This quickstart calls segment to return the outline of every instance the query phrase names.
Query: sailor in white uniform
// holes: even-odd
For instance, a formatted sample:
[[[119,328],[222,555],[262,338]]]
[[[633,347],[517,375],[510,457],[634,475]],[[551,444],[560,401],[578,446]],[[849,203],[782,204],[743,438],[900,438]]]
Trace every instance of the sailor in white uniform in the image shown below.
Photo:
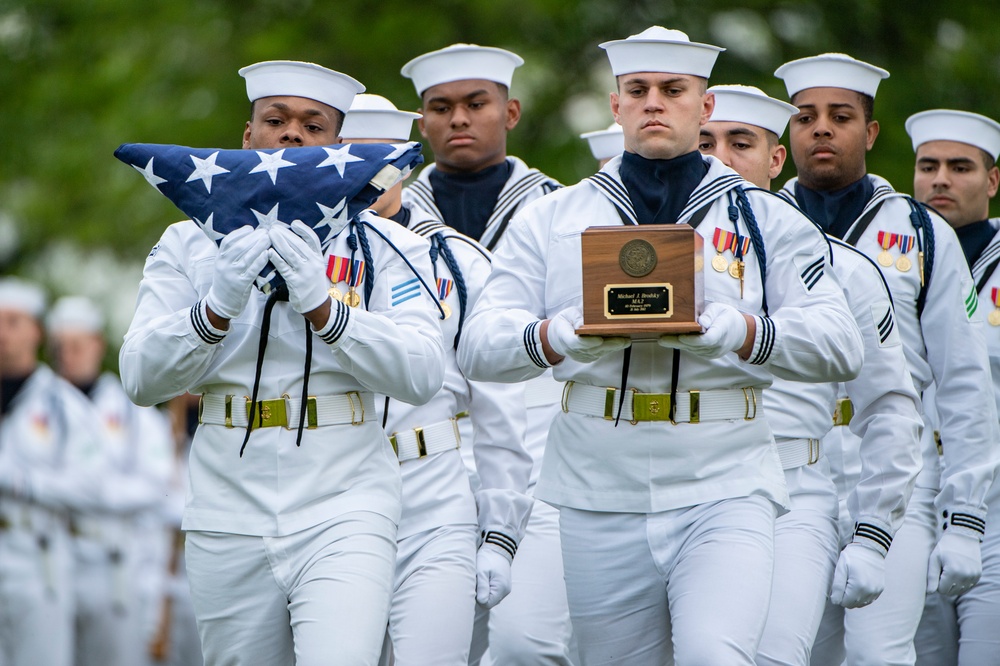
[[[556,379],[567,381],[561,411],[553,423],[535,496],[558,507],[567,591],[582,664],[661,664],[674,654],[678,663],[752,664],[770,595],[774,520],[789,502],[771,430],[762,416],[762,393],[775,373],[808,381],[851,380],[861,368],[863,341],[839,287],[827,272],[827,244],[820,232],[786,201],[752,186],[716,159],[697,153],[699,129],[711,116],[714,98],[705,88],[720,48],[691,42],[684,33],[656,26],[630,38],[604,43],[617,83],[610,109],[624,129],[626,151],[593,177],[537,201],[515,216],[459,348],[459,364],[474,378],[518,382],[554,366]],[[580,336],[574,332],[582,322],[581,232],[588,227],[652,223],[694,223],[704,242],[703,260],[708,265],[715,253],[711,241],[716,229],[739,237],[736,277],[707,269],[704,276],[705,308],[699,320],[706,332],[631,343],[627,338]]]
[[[424,403],[442,387],[442,342],[428,293],[408,289],[412,280],[428,282],[432,273],[425,241],[392,223],[362,212],[363,220],[346,220],[324,255],[316,235],[302,223],[237,229],[217,246],[190,220],[170,226],[147,259],[133,320],[119,355],[123,384],[137,404],[157,404],[187,391],[201,394],[201,423],[192,442],[188,499],[184,517],[187,568],[206,664],[327,664],[332,654],[345,664],[377,664],[385,631],[394,574],[400,485],[398,460],[375,414],[375,391],[409,403]],[[343,113],[363,87],[350,77],[309,63],[268,62],[241,69],[253,107],[244,134],[244,148],[280,148],[337,143]],[[274,304],[264,358],[257,354],[266,297],[253,287],[254,278],[269,260],[288,284],[289,301]],[[332,299],[326,274],[332,256],[353,258],[352,246],[359,247],[357,279],[343,300]],[[262,363],[258,404],[249,404],[256,363]],[[304,376],[305,350],[312,347],[310,375]],[[363,221],[378,230],[365,243]],[[252,410],[255,429],[246,428]],[[301,395],[307,378],[309,397]],[[396,251],[409,258],[412,270]]]
[[[844,608],[868,604],[881,592],[884,579],[884,556],[899,525],[921,464],[919,442],[922,425],[918,399],[910,379],[887,288],[876,264],[849,246],[833,240],[831,268],[840,283],[865,341],[865,362],[858,377],[844,385],[856,412],[850,426],[861,439],[860,453],[863,473],[847,502],[856,528],[850,544],[840,552],[838,495],[820,442],[832,427],[839,386],[832,383],[804,383],[778,378],[764,393],[764,411],[774,433],[791,501],[790,512],[777,519],[775,534],[775,570],[768,618],[755,663],[807,665],[828,595]],[[763,189],[769,189],[784,164],[786,152],[779,140],[796,108],[749,86],[712,86],[717,101],[711,121],[701,129],[700,151],[715,156]]]
[[[74,585],[72,548],[69,526],[70,511],[92,508],[98,492],[99,439],[92,408],[78,390],[37,360],[42,341],[43,292],[36,285],[13,277],[0,280],[0,664],[7,666],[70,666],[73,662]]]
[[[519,123],[521,109],[519,100],[508,95],[515,70],[524,60],[504,49],[458,44],[414,58],[403,67],[402,74],[412,80],[422,103],[418,127],[434,155],[435,163],[424,168],[416,181],[403,190],[403,201],[411,211],[419,210],[479,242],[491,252],[498,246],[514,214],[532,201],[559,188],[561,184],[506,152],[507,134]],[[479,607],[469,664],[531,665],[541,662],[567,666],[575,662],[572,629],[565,597],[556,511],[542,503],[536,503],[513,565],[513,591],[500,606],[487,612]],[[534,461],[528,492],[534,489],[551,420],[558,409],[561,387],[548,372],[525,385],[525,408],[527,416],[526,446]],[[470,440],[473,428],[467,419],[459,420],[463,437]],[[466,448],[465,457],[476,484],[474,463]]]
[[[100,489],[95,510],[73,512],[72,518],[74,536],[76,603],[76,665],[129,666],[143,663],[146,652],[142,585],[149,572],[142,569],[142,542],[154,537],[142,532],[141,514],[158,508],[165,496],[173,464],[170,426],[165,416],[153,407],[137,407],[126,395],[117,376],[101,371],[105,353],[104,317],[93,302],[82,295],[59,298],[46,316],[46,332],[57,372],[90,399],[91,419],[100,429]]]
[[[621,154],[624,150],[624,136],[622,128],[617,122],[612,122],[607,129],[589,132],[581,134],[580,138],[586,141],[594,159],[598,161],[599,169],[603,167],[610,159]]]
[[[997,466],[996,407],[982,388],[990,382],[982,319],[976,307],[975,286],[953,230],[939,216],[905,195],[895,192],[886,180],[866,173],[865,154],[874,144],[880,126],[871,118],[875,94],[887,71],[842,54],[826,54],[785,63],[776,72],[799,111],[790,124],[790,147],[799,175],[784,186],[783,194],[798,203],[828,233],[857,248],[881,265],[891,294],[909,371],[919,394],[934,380],[938,387],[937,409],[955,444],[945,449],[942,466],[929,428],[923,429],[922,464],[904,521],[886,558],[886,586],[881,598],[867,607],[845,611],[829,605],[813,651],[813,664],[841,664],[845,653],[850,664],[913,664],[913,640],[923,605],[929,572],[932,587],[949,595],[968,590],[980,576],[979,543],[986,525],[986,496]],[[854,531],[845,501],[860,475],[859,438],[846,428],[835,428],[823,443],[837,478],[841,499],[841,540],[846,543]],[[942,533],[935,526],[948,525]]]
[[[914,114],[905,122],[916,154],[914,178],[914,197],[938,211],[955,230],[975,282],[979,301],[988,325],[985,329],[993,384],[994,402],[1000,407],[1000,273],[1000,219],[989,219],[989,202],[997,193],[1000,176],[996,161],[1000,153],[1000,123],[986,116],[957,110],[937,109]],[[915,641],[917,664],[924,666],[983,666],[1000,663],[1000,554],[1000,521],[988,520],[981,548],[982,577],[971,589],[957,596],[929,591]],[[1000,510],[1000,484],[995,479],[988,496],[989,513],[995,516]],[[949,432],[940,432],[942,447],[955,441]],[[925,398],[929,412],[934,408],[932,391],[926,391]]]
[[[395,666],[434,664],[464,666],[468,663],[476,601],[489,608],[500,602],[511,589],[511,565],[530,515],[532,500],[526,493],[532,462],[524,447],[525,418],[523,386],[467,381],[458,367],[455,352],[464,323],[491,270],[489,252],[478,243],[435,220],[422,210],[401,205],[401,182],[382,195],[372,208],[381,216],[398,222],[428,240],[435,278],[435,287],[445,318],[441,323],[445,341],[445,385],[426,405],[414,406],[390,399],[376,401],[400,462],[403,506],[397,535],[398,549],[395,584],[383,661],[387,663],[390,650]],[[346,117],[341,135],[345,142],[407,142],[415,114],[398,110],[388,99],[375,95],[357,95]],[[480,482],[474,495],[461,455],[458,414],[470,414],[475,437],[464,444],[472,449]]]

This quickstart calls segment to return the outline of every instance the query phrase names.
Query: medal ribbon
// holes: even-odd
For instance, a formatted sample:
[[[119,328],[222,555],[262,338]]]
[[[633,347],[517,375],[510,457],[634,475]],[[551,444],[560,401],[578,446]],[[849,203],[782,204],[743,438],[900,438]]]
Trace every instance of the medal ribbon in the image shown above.
[[[366,268],[365,260],[353,260],[352,269],[349,274],[347,280],[349,287],[356,287],[361,284]]]
[[[885,251],[887,251],[895,245],[900,235],[883,231],[879,231],[877,235],[878,242]]]
[[[916,238],[915,236],[909,235],[899,235],[899,244],[900,250],[902,254],[906,254],[913,248]]]
[[[994,286],[991,290],[991,299],[997,308],[1000,308],[1000,288]]]
[[[363,279],[365,271],[365,263],[362,259],[353,261],[353,265],[349,258],[331,255],[328,260],[328,264],[326,272],[328,278],[335,284],[342,282],[347,282],[350,287],[357,287]]]
[[[750,247],[751,239],[748,237],[738,238],[734,236],[731,248],[731,250],[736,257],[745,257]],[[737,252],[738,248],[742,251]],[[742,247],[738,247],[740,244]]]
[[[452,290],[454,283],[452,280],[444,278],[438,278],[437,281],[438,294],[439,300],[445,300]]]
[[[727,250],[732,250],[736,240],[735,234],[731,232],[725,231],[720,228],[716,228],[713,237],[713,243],[718,253],[721,255]]]

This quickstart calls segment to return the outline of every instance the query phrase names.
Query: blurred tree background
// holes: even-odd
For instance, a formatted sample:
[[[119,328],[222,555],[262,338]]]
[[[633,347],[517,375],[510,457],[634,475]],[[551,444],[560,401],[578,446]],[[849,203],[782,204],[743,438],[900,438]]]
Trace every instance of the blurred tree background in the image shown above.
[[[1000,21],[994,0],[948,3],[926,0],[875,0],[805,1],[639,0],[627,3],[604,0],[491,0],[359,1],[199,0],[195,2],[118,0],[0,0],[0,102],[4,159],[0,160],[0,272],[24,274],[43,281],[53,294],[88,293],[107,304],[113,334],[121,334],[129,319],[143,259],[166,225],[182,215],[111,154],[121,142],[154,142],[206,147],[238,147],[249,107],[237,68],[264,59],[298,59],[314,61],[351,74],[404,109],[419,104],[410,82],[399,75],[400,66],[413,57],[458,41],[498,46],[518,52],[527,63],[516,72],[511,94],[521,98],[525,113],[509,140],[509,151],[568,184],[592,172],[595,165],[578,134],[610,124],[607,96],[614,84],[600,42],[627,36],[654,24],[685,30],[692,39],[727,47],[715,68],[712,82],[755,84],[777,98],[786,98],[783,84],[771,74],[785,60],[837,50],[889,69],[891,77],[880,86],[875,113],[883,128],[868,163],[870,171],[885,176],[901,190],[911,190],[913,153],[902,123],[912,113],[934,107],[959,108],[1000,118]],[[794,174],[790,159],[779,182]]]

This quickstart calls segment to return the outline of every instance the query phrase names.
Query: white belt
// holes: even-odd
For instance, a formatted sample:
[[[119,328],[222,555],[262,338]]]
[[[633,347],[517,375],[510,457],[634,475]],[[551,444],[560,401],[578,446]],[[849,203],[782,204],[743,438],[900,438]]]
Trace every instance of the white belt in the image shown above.
[[[455,417],[429,426],[409,429],[393,433],[390,440],[400,462],[424,457],[460,448],[461,442],[459,431]]]
[[[31,502],[7,496],[0,498],[0,531],[11,529],[17,529],[29,532],[45,533],[53,531],[59,528],[67,529],[69,521],[68,514]]]
[[[546,374],[529,380],[524,382],[525,394],[525,404],[527,408],[545,406],[559,404],[564,386],[563,382],[555,380],[551,375]]]
[[[814,464],[819,460],[821,452],[821,444],[819,439],[783,439],[775,441],[783,470],[787,470]]]
[[[309,428],[337,425],[359,425],[375,417],[374,394],[367,392],[352,391],[348,393],[325,396],[308,397],[304,427]],[[213,394],[202,394],[199,408],[199,423],[238,428],[246,428],[251,401],[244,396]],[[268,427],[279,426],[291,429],[298,428],[302,399],[289,397],[286,393],[282,398],[258,401],[254,427]]]
[[[640,421],[671,421],[675,423],[698,423],[704,421],[731,420],[735,419],[750,420],[756,418],[761,400],[760,391],[752,387],[745,388],[698,391],[678,391],[676,409],[672,420],[670,416],[670,393],[643,393],[627,388],[621,412],[621,418],[634,424]],[[570,381],[566,383],[563,393],[562,406],[563,411],[614,420],[618,413],[620,392],[617,388],[591,386]]]

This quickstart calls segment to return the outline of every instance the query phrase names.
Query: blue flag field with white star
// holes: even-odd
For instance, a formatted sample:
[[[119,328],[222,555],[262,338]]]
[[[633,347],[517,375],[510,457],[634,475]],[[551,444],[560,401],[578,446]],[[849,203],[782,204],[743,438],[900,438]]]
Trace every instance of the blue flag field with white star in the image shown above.
[[[328,146],[256,150],[250,149],[203,149],[161,144],[123,144],[114,153],[115,157],[134,168],[156,189],[199,225],[211,240],[218,244],[226,234],[245,225],[266,227],[301,220],[317,233],[323,250],[354,216],[366,209],[386,190],[407,177],[423,161],[419,142],[398,144],[340,144]],[[263,281],[273,288],[283,281],[269,264],[262,273]]]

